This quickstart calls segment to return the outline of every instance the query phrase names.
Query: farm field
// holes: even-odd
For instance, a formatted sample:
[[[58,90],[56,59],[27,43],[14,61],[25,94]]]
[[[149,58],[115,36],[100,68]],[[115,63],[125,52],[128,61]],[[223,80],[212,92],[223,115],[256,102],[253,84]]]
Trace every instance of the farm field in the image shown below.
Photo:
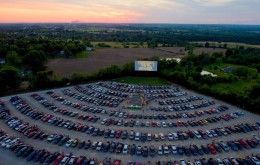
[[[77,72],[94,73],[101,69],[108,67],[112,65],[122,65],[140,59],[149,59],[153,57],[162,57],[166,58],[177,57],[184,57],[186,54],[183,47],[164,47],[162,48],[158,48],[154,49],[150,48],[108,48],[96,49],[95,51],[88,53],[87,57],[84,53],[83,56],[88,58],[76,58],[70,59],[72,58],[66,59],[62,58],[54,59],[50,60],[47,65],[48,69],[53,70],[55,74],[61,77],[70,77],[73,73]],[[199,48],[194,50],[194,54],[217,52],[224,53],[225,49],[200,48]]]
[[[110,48],[105,48],[103,49],[98,49],[93,52],[89,54],[88,58],[76,59],[56,59],[50,60],[50,61],[47,65],[47,67],[59,76],[69,76],[76,72],[81,72],[92,73],[96,72],[101,69],[104,68],[108,67],[112,65],[122,65],[127,63],[132,62],[138,59],[148,59],[156,56],[161,57],[179,57],[179,55],[178,54],[162,51],[156,49],[144,48],[120,48],[116,49]]]
[[[230,48],[235,48],[241,46],[242,46],[246,48],[260,48],[260,45],[256,45],[243,43],[229,42],[215,42],[209,41],[207,42],[211,45],[209,46],[214,46],[218,47],[219,46],[224,46],[222,45],[227,44],[227,47]],[[192,43],[196,43],[200,44],[204,46],[206,42],[207,41],[202,41],[198,42],[190,42]]]
[[[217,53],[221,53],[225,54],[226,50],[227,49],[219,48],[195,48],[194,50],[194,54],[197,55],[199,55],[203,53],[210,54]]]
[[[144,45],[141,45],[137,42],[130,42],[126,43],[120,42],[110,42],[104,41],[106,42],[91,42],[91,43],[94,47],[95,48],[100,49],[98,48],[103,48],[98,45],[100,44],[104,44],[110,46],[112,48],[124,48],[124,46],[127,46],[129,48],[147,48],[147,44],[145,43],[142,44]]]

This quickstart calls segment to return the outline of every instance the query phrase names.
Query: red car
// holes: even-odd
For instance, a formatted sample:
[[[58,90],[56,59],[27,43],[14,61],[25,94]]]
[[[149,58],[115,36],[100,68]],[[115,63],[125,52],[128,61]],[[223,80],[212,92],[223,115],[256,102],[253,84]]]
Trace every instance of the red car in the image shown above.
[[[214,146],[215,145],[209,144],[207,146],[210,151],[210,153],[215,155],[217,152]]]
[[[77,165],[81,165],[83,161],[86,157],[82,156],[78,157],[75,164]]]
[[[59,165],[60,161],[64,158],[64,154],[63,153],[61,154],[54,160],[53,165]]]
[[[238,141],[244,148],[249,149],[250,149],[250,147],[248,143],[246,141],[242,139],[238,140]]]
[[[117,130],[115,134],[116,139],[117,138],[120,138],[122,131],[121,130]]]
[[[121,160],[114,160],[113,163],[113,165],[121,165]]]

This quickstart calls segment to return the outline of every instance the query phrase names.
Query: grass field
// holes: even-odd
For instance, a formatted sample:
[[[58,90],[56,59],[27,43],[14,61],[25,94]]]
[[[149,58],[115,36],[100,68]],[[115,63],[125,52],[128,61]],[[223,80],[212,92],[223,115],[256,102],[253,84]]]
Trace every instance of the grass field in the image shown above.
[[[156,56],[161,57],[169,58],[172,57],[179,57],[179,55],[178,54],[162,51],[156,49],[144,48],[120,48],[116,49],[112,48],[104,48],[102,49],[98,49],[92,52],[91,51],[87,57],[88,58],[84,58],[64,59],[66,58],[55,59],[49,60],[48,64],[47,65],[48,69],[54,71],[55,74],[61,77],[68,77],[72,75],[73,73],[78,72],[91,73],[89,74],[96,72],[101,69],[108,67],[112,65],[118,65],[120,66],[124,64],[132,62],[139,59],[149,59]]]
[[[227,44],[227,47],[230,48],[235,48],[240,46],[244,46],[246,48],[260,48],[260,45],[255,45],[242,43],[226,42],[220,42],[222,43],[209,41],[207,42],[211,45],[209,46],[214,46],[218,47],[219,46],[224,46],[222,45]],[[193,42],[191,43],[196,43],[200,44],[205,45],[206,42],[205,41],[202,41],[198,42]]]
[[[87,58],[89,54],[89,53],[85,51],[81,51],[83,52],[77,53],[75,57],[78,58]]]
[[[119,78],[114,80],[118,82],[125,83],[139,85],[155,85],[153,86],[160,85],[168,85],[171,83],[166,80],[162,79],[158,77],[142,77],[130,76],[128,76],[126,77]]]
[[[137,42],[130,42],[126,43],[120,42],[109,42],[103,41],[105,42],[100,41],[102,42],[91,42],[92,45],[96,48],[103,48],[98,46],[99,43],[103,43],[110,46],[112,48],[125,48],[125,46],[128,46],[130,48],[147,48],[147,44],[145,42],[143,45],[139,45],[141,44]]]
[[[245,81],[247,80],[241,80],[231,83],[222,83],[216,84],[211,86],[210,88],[215,91],[219,91],[229,93],[235,93],[243,95],[246,95],[244,94],[255,85],[257,85],[257,81],[255,80],[249,81],[251,80]]]
[[[149,59],[155,56],[165,58],[175,58],[179,57],[181,58],[185,56],[182,47],[172,47],[170,48],[162,48],[158,49],[146,48],[107,48],[97,49],[92,52],[82,53],[78,53],[77,58],[71,59],[66,59],[62,58],[49,60],[47,65],[48,69],[54,71],[55,74],[61,77],[70,77],[73,73],[78,72],[92,73],[96,72],[101,69],[108,67],[112,65],[122,65],[136,60],[145,59]],[[202,50],[211,52],[214,51],[220,51],[217,49],[205,48]],[[222,51],[224,50],[219,50]]]

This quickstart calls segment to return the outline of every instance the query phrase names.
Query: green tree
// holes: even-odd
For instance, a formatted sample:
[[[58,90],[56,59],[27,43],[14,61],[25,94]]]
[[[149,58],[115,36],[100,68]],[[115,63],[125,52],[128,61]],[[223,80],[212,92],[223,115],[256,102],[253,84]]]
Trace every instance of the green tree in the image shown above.
[[[19,71],[15,67],[7,65],[5,66],[4,67],[0,69],[0,87],[1,85],[0,89],[0,93],[2,93],[2,94],[6,92],[10,87],[13,90],[17,88],[18,86],[19,88],[20,82]]]
[[[32,72],[35,73],[44,69],[44,67],[47,61],[47,57],[44,53],[43,51],[39,50],[31,50],[24,58],[23,60],[24,64],[28,66],[31,70],[32,68]]]
[[[13,51],[11,51],[7,53],[6,60],[9,65],[11,65],[19,67],[21,65],[22,61],[22,59],[18,56],[17,52]]]
[[[39,73],[38,71],[34,77],[33,82],[33,86],[36,88],[44,88],[49,87],[51,81],[53,76],[53,72],[51,71],[40,71]]]
[[[207,47],[208,49],[210,45],[207,41],[205,44],[206,49]]]

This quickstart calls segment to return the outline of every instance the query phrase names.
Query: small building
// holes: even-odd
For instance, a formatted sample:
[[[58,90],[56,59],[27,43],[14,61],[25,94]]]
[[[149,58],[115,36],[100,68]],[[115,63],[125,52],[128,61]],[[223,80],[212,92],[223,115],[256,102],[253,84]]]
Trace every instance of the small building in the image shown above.
[[[93,51],[93,49],[94,48],[90,47],[87,46],[85,50],[88,51]]]
[[[58,53],[63,56],[65,54],[64,50],[62,50]]]
[[[227,66],[229,67],[226,67],[222,69],[224,71],[222,72],[228,73],[232,73],[234,69],[232,66]]]
[[[201,76],[208,75],[212,77],[217,77],[217,75],[207,71],[203,70],[202,70],[200,74]]]
[[[6,60],[4,58],[0,58],[0,65],[2,65],[6,63]]]

